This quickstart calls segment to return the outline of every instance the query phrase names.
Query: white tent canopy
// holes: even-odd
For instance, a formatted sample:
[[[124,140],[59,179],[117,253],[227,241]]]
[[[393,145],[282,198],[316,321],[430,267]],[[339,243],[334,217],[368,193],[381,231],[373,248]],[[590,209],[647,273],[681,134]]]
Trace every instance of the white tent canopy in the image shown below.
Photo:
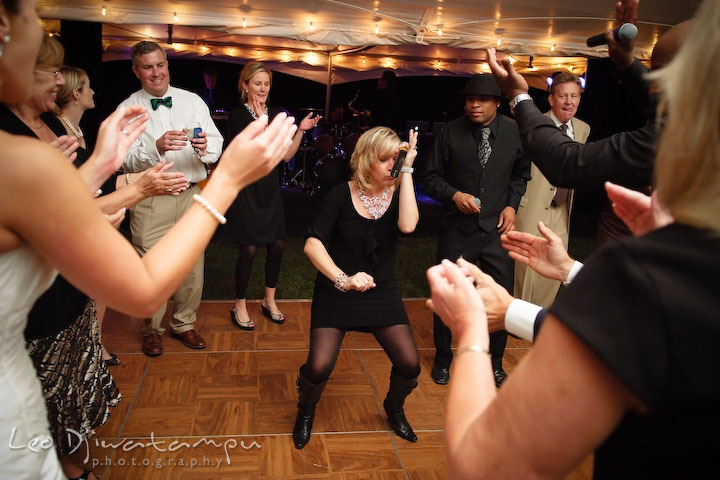
[[[376,77],[380,69],[395,69],[399,75],[465,75],[486,71],[484,48],[495,47],[515,59],[518,70],[537,84],[547,73],[564,68],[580,73],[585,70],[586,58],[606,56],[604,47],[587,48],[585,38],[610,28],[614,21],[614,2],[610,0],[498,0],[491,2],[460,0],[370,0],[350,2],[331,0],[174,0],[37,0],[38,10],[43,18],[93,21],[103,23],[104,61],[129,57],[129,46],[143,38],[165,43],[171,55],[239,62],[255,59],[269,63],[272,69],[329,84]],[[636,56],[647,60],[658,37],[671,26],[691,17],[700,0],[644,0],[640,6],[638,27],[640,32],[635,43]]]

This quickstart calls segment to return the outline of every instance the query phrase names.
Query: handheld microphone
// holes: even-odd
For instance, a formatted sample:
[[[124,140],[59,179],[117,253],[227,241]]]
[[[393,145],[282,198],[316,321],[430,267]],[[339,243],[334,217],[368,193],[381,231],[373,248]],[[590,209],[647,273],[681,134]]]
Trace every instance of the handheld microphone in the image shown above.
[[[612,31],[614,37],[616,41],[627,44],[636,38],[638,31],[637,27],[631,23],[625,23],[620,27]],[[594,47],[608,43],[606,42],[605,33],[592,36],[587,39],[586,44],[589,47]]]
[[[408,151],[407,147],[401,147],[396,160],[393,167],[391,171],[391,178],[397,178],[403,165],[405,159]]]

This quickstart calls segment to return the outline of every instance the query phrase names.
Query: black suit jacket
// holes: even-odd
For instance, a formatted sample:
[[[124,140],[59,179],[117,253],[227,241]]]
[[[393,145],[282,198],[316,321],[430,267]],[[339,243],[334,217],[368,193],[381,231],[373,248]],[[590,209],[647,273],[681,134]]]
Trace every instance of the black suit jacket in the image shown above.
[[[476,135],[477,126],[464,116],[449,122],[438,136],[428,157],[423,182],[424,191],[436,199],[445,203],[444,212],[445,220],[464,232],[469,233],[479,228],[487,232],[496,229],[499,214],[505,207],[510,206],[517,210],[521,198],[525,192],[527,182],[530,178],[530,161],[523,153],[518,130],[515,121],[499,113],[490,125],[492,153],[485,167],[481,167],[477,155],[479,140]],[[471,194],[482,200],[482,205],[480,214],[465,214],[460,212],[452,200],[453,195],[458,191]]]

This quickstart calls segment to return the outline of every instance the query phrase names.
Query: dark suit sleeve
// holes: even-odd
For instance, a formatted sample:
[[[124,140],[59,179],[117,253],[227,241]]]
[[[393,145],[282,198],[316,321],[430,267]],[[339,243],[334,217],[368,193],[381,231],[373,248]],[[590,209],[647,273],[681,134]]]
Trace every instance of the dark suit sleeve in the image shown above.
[[[423,190],[430,196],[439,201],[446,202],[450,202],[453,196],[458,190],[450,185],[445,179],[444,165],[449,158],[448,141],[448,126],[446,125],[436,139],[426,161],[422,182]]]
[[[643,187],[651,184],[655,153],[656,125],[652,123],[631,132],[622,132],[598,141],[581,144],[572,140],[553,124],[551,119],[542,114],[532,101],[523,101],[516,106],[515,113],[525,154],[529,156],[552,185],[569,188],[602,188],[603,182],[608,181],[631,187]]]
[[[617,70],[615,73],[616,78],[619,80],[625,89],[631,96],[635,104],[644,112],[651,115],[656,103],[651,101],[650,90],[650,84],[644,77],[648,70],[638,59],[635,59],[631,66],[624,70]]]
[[[511,206],[517,212],[521,198],[525,194],[527,183],[531,178],[531,163],[529,157],[525,155],[521,143],[518,142],[515,159],[513,171],[510,177],[508,191],[507,206]]]
[[[538,334],[541,327],[547,315],[547,310],[544,308],[537,313],[533,327],[533,339],[537,339]]]

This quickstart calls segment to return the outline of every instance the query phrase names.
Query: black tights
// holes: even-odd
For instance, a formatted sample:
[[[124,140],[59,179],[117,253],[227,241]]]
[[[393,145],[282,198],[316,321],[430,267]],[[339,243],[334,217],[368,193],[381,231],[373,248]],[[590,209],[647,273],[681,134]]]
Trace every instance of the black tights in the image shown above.
[[[415,379],[420,373],[419,356],[410,325],[405,323],[391,326],[373,327],[369,330],[375,337],[388,356],[392,364],[392,372],[409,379]],[[311,329],[310,340],[310,348],[306,364],[302,368],[302,375],[313,384],[319,384],[328,379],[335,365],[345,333],[344,329],[328,327]]]
[[[245,299],[246,297],[251,272],[254,259],[258,246],[254,245],[240,245],[236,268],[235,281],[236,279],[236,299]],[[267,256],[265,266],[265,285],[269,288],[276,288],[280,271],[282,254],[285,244],[285,240],[276,240],[275,242],[266,245],[267,251]]]

